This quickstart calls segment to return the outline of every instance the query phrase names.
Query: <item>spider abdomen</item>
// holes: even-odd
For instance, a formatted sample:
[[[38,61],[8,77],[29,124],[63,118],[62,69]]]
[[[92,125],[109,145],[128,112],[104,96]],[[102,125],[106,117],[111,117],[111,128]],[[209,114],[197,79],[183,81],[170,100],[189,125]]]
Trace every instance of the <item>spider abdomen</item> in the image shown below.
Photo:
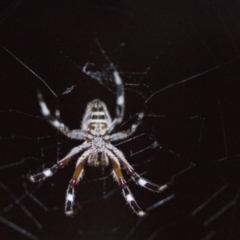
[[[109,127],[112,121],[110,115],[106,106],[105,103],[98,99],[96,99],[88,103],[83,119],[82,125],[82,129],[87,130],[92,130],[98,132],[104,131],[105,132]]]

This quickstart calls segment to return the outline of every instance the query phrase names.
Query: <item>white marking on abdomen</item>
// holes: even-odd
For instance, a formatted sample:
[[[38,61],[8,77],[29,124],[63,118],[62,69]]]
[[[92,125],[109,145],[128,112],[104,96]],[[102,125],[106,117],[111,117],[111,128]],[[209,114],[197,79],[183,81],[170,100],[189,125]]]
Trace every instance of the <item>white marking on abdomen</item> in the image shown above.
[[[102,119],[92,119],[90,123],[96,123],[94,122],[99,123],[106,123],[106,120]]]
[[[102,111],[97,111],[99,112],[92,112],[92,115],[104,115],[106,114]]]

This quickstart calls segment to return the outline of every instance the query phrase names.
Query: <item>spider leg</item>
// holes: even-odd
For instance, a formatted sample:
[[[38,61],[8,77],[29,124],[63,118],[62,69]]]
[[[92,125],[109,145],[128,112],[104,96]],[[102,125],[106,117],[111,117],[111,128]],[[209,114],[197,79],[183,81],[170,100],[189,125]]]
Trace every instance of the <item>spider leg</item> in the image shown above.
[[[124,90],[124,86],[121,78],[118,72],[113,64],[111,62],[110,66],[112,67],[113,71],[113,76],[114,82],[116,86],[116,96],[117,94],[116,103],[116,115],[109,129],[110,132],[119,124],[122,122],[124,115],[125,103]]]
[[[126,201],[130,206],[135,213],[139,216],[144,216],[146,213],[141,209],[137,203],[126,182],[122,174],[118,160],[113,153],[112,153],[108,150],[106,150],[106,154],[108,155],[112,165],[113,170],[113,174],[115,179],[118,183],[122,190],[123,195]]]
[[[73,210],[75,194],[75,188],[78,183],[83,175],[84,170],[84,166],[87,158],[91,152],[91,149],[90,149],[86,151],[79,157],[79,158],[76,164],[76,167],[73,175],[69,183],[66,194],[65,209],[65,214],[68,216],[72,216],[74,212]]]
[[[52,176],[55,173],[61,168],[62,168],[68,164],[75,156],[85,149],[90,146],[89,144],[84,142],[84,143],[77,147],[74,147],[65,157],[55,164],[50,168],[45,169],[42,171],[38,173],[28,176],[29,180],[33,182],[37,182],[45,179]]]
[[[138,114],[138,117],[135,123],[132,124],[131,128],[125,131],[118,132],[111,135],[110,140],[111,141],[115,141],[125,139],[127,138],[134,133],[140,124],[142,120],[143,116],[144,118],[144,113],[142,112]]]
[[[69,130],[69,129],[62,121],[60,117],[60,111],[58,108],[56,111],[56,116],[52,115],[43,98],[42,94],[39,91],[38,94],[38,99],[42,114],[51,125],[56,129],[66,136],[70,138],[81,140],[85,138],[86,137],[86,133],[84,131],[78,130]]]
[[[163,192],[165,190],[169,187],[169,184],[159,185],[151,182],[147,179],[143,178],[138,174],[137,174],[131,166],[127,166],[126,169],[126,171],[131,177],[136,184],[149,190],[155,192]]]
[[[43,98],[42,94],[39,91],[38,94],[37,93],[39,103],[41,110],[42,115],[47,119],[52,126],[64,134],[67,134],[65,133],[69,132],[69,128],[61,121],[60,116],[60,112],[59,108],[56,112],[57,117],[53,116],[50,111],[46,103]]]
[[[117,94],[116,103],[116,115],[110,127],[109,128],[109,132],[111,132],[116,126],[122,122],[124,115],[125,102],[124,91],[124,86],[121,78],[115,66],[110,59],[106,54],[99,42],[97,40],[97,43],[101,50],[104,55],[105,59],[109,62],[111,69],[112,67],[113,73],[113,79],[116,86],[116,96]]]
[[[160,185],[153,183],[150,181],[146,179],[141,177],[140,175],[135,172],[133,168],[128,162],[124,156],[122,152],[112,145],[110,143],[110,147],[108,144],[108,148],[110,148],[112,152],[116,155],[123,167],[126,171],[131,177],[136,184],[149,190],[155,192],[161,192],[168,188],[169,186],[169,184]]]

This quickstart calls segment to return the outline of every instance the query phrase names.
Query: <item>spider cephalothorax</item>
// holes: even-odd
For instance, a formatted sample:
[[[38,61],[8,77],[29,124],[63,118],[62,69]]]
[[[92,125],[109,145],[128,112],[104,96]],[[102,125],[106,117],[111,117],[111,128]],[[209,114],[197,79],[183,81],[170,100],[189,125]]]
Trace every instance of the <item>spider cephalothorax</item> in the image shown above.
[[[169,186],[166,185],[160,186],[140,177],[134,170],[132,166],[128,162],[121,151],[116,148],[111,142],[125,139],[134,133],[139,125],[144,115],[141,111],[138,115],[137,121],[128,130],[112,133],[116,126],[122,122],[124,113],[124,87],[120,75],[114,67],[113,69],[113,77],[116,88],[116,93],[117,97],[116,102],[116,117],[112,120],[105,103],[98,99],[96,99],[87,104],[87,107],[82,122],[81,129],[71,130],[61,121],[59,109],[57,112],[57,117],[53,116],[44,101],[40,92],[38,95],[39,102],[43,116],[48,120],[50,124],[67,137],[78,140],[83,141],[79,146],[75,147],[62,159],[50,168],[46,169],[39,173],[29,176],[29,179],[33,182],[40,181],[53,175],[59,169],[67,165],[72,159],[77,158],[76,168],[72,177],[69,183],[66,195],[65,211],[66,215],[72,215],[75,195],[75,187],[83,175],[84,165],[88,164],[92,166],[106,165],[111,164],[113,169],[113,176],[122,189],[123,195],[129,205],[138,216],[142,216],[146,213],[141,210],[127,185],[121,171],[121,168],[125,169],[127,173],[131,176],[135,183],[152,191],[160,192]]]

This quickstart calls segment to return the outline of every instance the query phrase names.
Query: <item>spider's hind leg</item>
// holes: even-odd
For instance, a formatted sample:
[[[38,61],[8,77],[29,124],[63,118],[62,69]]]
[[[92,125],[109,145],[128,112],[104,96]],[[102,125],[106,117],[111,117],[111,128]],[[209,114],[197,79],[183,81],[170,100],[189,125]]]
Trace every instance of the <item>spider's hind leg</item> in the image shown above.
[[[116,86],[116,115],[109,129],[109,133],[110,132],[118,125],[122,122],[124,116],[125,104],[124,87],[122,80],[119,73],[113,64],[111,64],[111,66],[113,70],[113,79]]]
[[[56,109],[56,113],[54,114],[57,116],[52,115],[51,112],[48,107],[45,101],[44,100],[42,95],[40,91],[39,91],[37,95],[39,104],[41,111],[42,114],[45,118],[52,126],[63,134],[67,136],[68,131],[69,133],[69,129],[62,121],[60,115],[60,110],[58,109]]]
[[[133,134],[134,134],[141,122],[144,116],[144,114],[142,111],[140,114],[139,112],[137,119],[132,125],[130,129],[123,131],[115,133],[110,136],[110,140],[111,142],[114,141],[122,140],[127,138]]]

